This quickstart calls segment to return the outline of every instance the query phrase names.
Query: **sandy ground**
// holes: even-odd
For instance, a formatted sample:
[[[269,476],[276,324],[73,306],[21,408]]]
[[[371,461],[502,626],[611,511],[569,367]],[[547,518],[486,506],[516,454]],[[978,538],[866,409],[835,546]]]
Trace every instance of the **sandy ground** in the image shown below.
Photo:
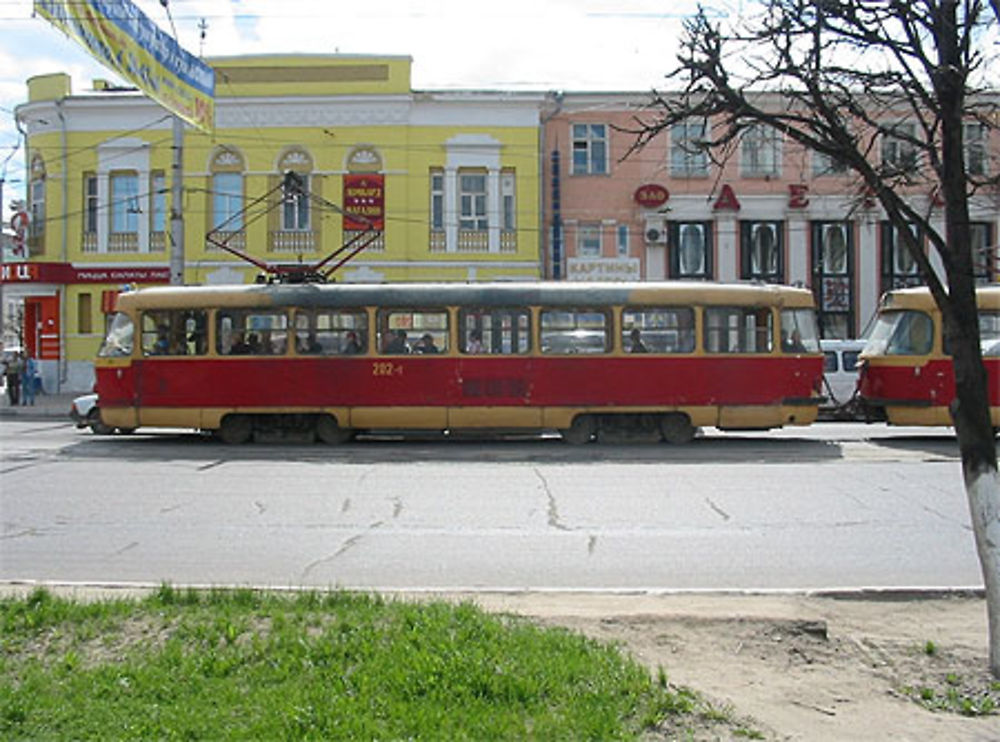
[[[562,592],[446,593],[398,593],[408,599],[441,599],[472,602],[489,611],[520,614],[546,625],[566,627],[604,641],[616,642],[656,673],[662,667],[671,685],[688,687],[728,714],[729,723],[697,718],[688,729],[664,729],[649,739],[719,740],[746,739],[745,730],[757,731],[762,739],[823,741],[894,740],[1000,742],[1000,691],[987,670],[987,623],[985,603],[980,597],[955,595],[859,594],[830,595],[685,593],[665,595]],[[980,702],[987,693],[999,710],[988,715],[968,716],[952,710],[929,710],[915,701],[923,688],[933,692],[937,700],[951,695]],[[51,591],[84,599],[122,596],[140,590],[48,585]],[[26,594],[34,586],[23,584],[0,584],[0,594]]]
[[[915,598],[907,595],[839,598],[798,595],[611,595],[547,593],[465,596],[487,609],[524,614],[548,624],[569,627],[596,638],[620,643],[650,668],[664,667],[671,684],[696,689],[717,707],[727,708],[739,723],[729,727],[707,722],[695,726],[693,734],[666,732],[664,737],[686,739],[735,739],[738,729],[754,729],[770,740],[1000,740],[1000,714],[970,717],[953,711],[929,711],[911,698],[922,688],[934,689],[936,697],[981,698],[986,691],[1000,708],[1000,688],[994,689],[987,668],[987,621],[984,600],[973,597]]]

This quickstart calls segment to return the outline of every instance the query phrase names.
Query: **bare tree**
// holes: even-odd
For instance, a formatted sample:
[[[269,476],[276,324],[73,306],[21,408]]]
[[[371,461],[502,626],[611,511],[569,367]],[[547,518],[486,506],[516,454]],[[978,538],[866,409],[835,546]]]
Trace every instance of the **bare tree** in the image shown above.
[[[950,408],[961,452],[964,479],[987,596],[991,673],[1000,678],[1000,481],[978,328],[968,200],[978,193],[997,194],[998,178],[967,170],[963,126],[974,121],[986,131],[998,125],[997,95],[974,85],[985,78],[987,35],[995,32],[1000,9],[994,0],[766,0],[751,6],[760,12],[726,27],[703,11],[687,21],[677,69],[667,77],[678,86],[673,94],[654,94],[648,114],[636,116],[634,152],[675,124],[693,119],[707,122],[705,139],[695,145],[715,160],[727,158],[749,127],[769,126],[803,148],[829,158],[855,175],[860,198],[877,200],[914,258],[943,316],[945,335],[953,356],[957,397]],[[918,233],[926,236],[940,257],[946,276],[941,281],[919,243]],[[879,157],[883,141],[892,141],[910,157]],[[943,233],[932,216],[933,207],[944,208]]]

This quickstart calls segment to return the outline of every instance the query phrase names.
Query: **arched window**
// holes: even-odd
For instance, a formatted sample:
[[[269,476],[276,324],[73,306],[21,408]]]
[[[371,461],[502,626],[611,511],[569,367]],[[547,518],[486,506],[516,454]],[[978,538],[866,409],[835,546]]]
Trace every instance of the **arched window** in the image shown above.
[[[225,148],[216,152],[211,161],[210,190],[211,215],[210,228],[227,232],[241,232],[244,228],[244,224],[242,212],[244,200],[244,159],[236,150]]]
[[[286,151],[278,161],[278,170],[283,179],[287,173],[293,173],[299,177],[293,181],[283,180],[282,189],[282,203],[280,225],[281,231],[309,231],[311,226],[310,200],[309,195],[312,191],[312,178],[313,162],[311,157],[303,148],[295,147]],[[295,187],[290,187],[290,183],[295,183]]]

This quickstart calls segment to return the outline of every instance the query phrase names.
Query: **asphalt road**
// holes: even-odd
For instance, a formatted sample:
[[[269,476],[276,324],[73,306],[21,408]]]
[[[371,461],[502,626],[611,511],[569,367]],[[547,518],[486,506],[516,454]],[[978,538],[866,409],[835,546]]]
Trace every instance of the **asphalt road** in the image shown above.
[[[485,441],[383,436],[333,448],[319,445],[255,445],[231,447],[188,432],[96,437],[57,421],[0,421],[0,580],[93,583],[231,584],[425,590],[547,590],[644,591],[979,587],[981,583],[955,443],[948,430],[900,429],[848,424],[823,424],[768,433],[724,434],[711,430],[686,447],[646,444],[568,446],[555,439]]]

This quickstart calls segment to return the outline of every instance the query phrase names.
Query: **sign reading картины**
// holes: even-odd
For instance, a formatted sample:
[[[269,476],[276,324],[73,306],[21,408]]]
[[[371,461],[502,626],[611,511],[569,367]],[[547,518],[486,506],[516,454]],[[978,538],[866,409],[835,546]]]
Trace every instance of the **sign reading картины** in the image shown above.
[[[162,30],[129,0],[34,0],[34,11],[82,45],[102,64],[138,86],[141,90],[174,114],[202,130],[210,132],[214,125],[214,70],[184,49],[168,34]]]

